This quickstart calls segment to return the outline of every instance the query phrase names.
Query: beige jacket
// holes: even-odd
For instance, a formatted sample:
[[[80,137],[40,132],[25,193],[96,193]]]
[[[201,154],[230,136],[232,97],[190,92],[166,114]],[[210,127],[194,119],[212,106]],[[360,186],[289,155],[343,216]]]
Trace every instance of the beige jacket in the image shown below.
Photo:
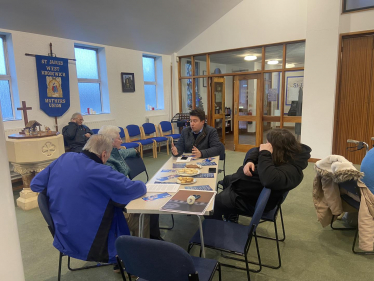
[[[347,204],[343,204],[340,195],[338,183],[354,179],[357,180],[363,176],[363,173],[359,172],[353,165],[353,164],[343,157],[336,155],[332,155],[315,163],[315,167],[316,173],[317,173],[313,183],[313,200],[317,213],[318,221],[325,227],[330,224],[333,216],[337,216],[345,211],[350,212],[354,210]]]
[[[358,222],[359,226],[359,248],[364,251],[373,251],[374,235],[374,195],[366,186],[360,179],[357,184],[360,188],[361,194],[361,198],[359,214]]]

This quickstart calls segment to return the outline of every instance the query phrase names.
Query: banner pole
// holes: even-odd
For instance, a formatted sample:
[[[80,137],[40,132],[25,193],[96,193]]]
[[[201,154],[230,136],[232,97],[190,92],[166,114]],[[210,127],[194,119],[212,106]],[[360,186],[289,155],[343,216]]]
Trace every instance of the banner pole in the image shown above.
[[[55,118],[55,126],[57,132],[58,130],[58,128],[57,117],[53,117]]]

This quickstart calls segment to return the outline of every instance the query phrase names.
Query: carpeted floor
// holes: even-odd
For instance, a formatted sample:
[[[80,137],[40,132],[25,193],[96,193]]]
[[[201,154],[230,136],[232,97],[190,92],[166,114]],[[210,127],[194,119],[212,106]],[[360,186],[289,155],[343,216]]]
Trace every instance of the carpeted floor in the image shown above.
[[[265,268],[259,273],[251,273],[251,280],[259,281],[266,280],[355,280],[373,280],[373,273],[372,268],[374,260],[374,256],[361,256],[355,255],[350,251],[355,231],[334,231],[329,227],[323,229],[317,220],[312,200],[312,184],[314,176],[313,164],[309,164],[304,174],[304,180],[297,188],[290,192],[282,207],[285,223],[286,239],[281,245],[282,267],[277,270]],[[57,280],[58,259],[59,253],[52,245],[52,238],[39,209],[26,211],[16,208],[16,212],[20,237],[25,277],[27,281],[42,280]],[[162,231],[162,235],[165,240],[175,243],[186,249],[189,240],[198,228],[197,219],[193,216],[177,215],[175,219],[175,228],[170,231]],[[111,267],[105,267],[73,272],[67,270],[67,259],[64,257],[62,271],[62,280],[121,280],[120,275],[113,272]],[[259,239],[262,262],[276,263],[276,253],[275,242],[267,240]],[[226,175],[235,172],[242,162],[245,154],[227,150]],[[144,162],[151,177],[169,157],[162,151],[157,159],[153,159],[149,154],[145,155]],[[245,271],[223,267],[222,274],[222,280],[247,280]],[[258,232],[262,234],[273,234],[273,226],[269,223],[260,224]],[[219,252],[207,249],[207,257],[224,261]],[[170,215],[165,215],[161,217],[161,226],[170,225]],[[73,266],[81,266],[84,262],[73,260]],[[246,223],[250,220],[240,217],[240,223]],[[198,255],[198,248],[193,248],[192,255]],[[253,246],[249,257],[255,257]],[[14,192],[14,198],[18,198],[18,192]],[[145,177],[139,176],[139,180],[145,180]],[[219,280],[217,275],[213,280]]]

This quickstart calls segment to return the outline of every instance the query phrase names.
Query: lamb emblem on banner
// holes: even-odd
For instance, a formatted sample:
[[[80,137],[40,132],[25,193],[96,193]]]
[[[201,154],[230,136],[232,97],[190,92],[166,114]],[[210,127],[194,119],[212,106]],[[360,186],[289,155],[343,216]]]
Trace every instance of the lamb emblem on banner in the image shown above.
[[[61,79],[60,77],[56,77],[46,76],[47,90],[47,96],[49,97],[53,97],[62,98],[63,96],[63,94],[61,86]]]

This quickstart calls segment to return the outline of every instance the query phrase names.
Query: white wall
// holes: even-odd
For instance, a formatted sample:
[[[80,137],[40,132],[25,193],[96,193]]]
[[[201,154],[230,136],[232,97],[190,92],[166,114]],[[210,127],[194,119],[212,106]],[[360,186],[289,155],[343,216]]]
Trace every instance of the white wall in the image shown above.
[[[178,56],[260,45],[281,42],[306,39],[306,51],[305,60],[303,108],[301,141],[312,146],[312,158],[322,158],[332,153],[333,127],[336,85],[339,34],[369,30],[374,30],[374,10],[365,11],[347,14],[341,14],[341,0],[264,0],[260,1],[254,0],[244,0],[179,51]]]
[[[28,112],[29,120],[36,120],[44,125],[54,128],[54,118],[47,116],[39,107],[39,100],[35,61],[33,57],[25,56],[25,53],[48,55],[49,49],[49,43],[52,42],[53,46],[53,51],[57,56],[67,58],[74,58],[74,43],[78,43],[105,48],[105,55],[107,70],[107,81],[110,104],[110,114],[87,115],[83,118],[88,122],[114,119],[119,126],[125,126],[129,124],[137,124],[139,125],[144,124],[147,116],[162,115],[164,120],[170,120],[170,72],[171,56],[148,53],[146,54],[161,56],[163,69],[163,86],[165,101],[165,110],[155,111],[150,112],[145,110],[142,59],[143,52],[139,51],[109,46],[94,44],[54,37],[9,30],[0,29],[1,33],[10,34],[12,43],[15,63],[12,68],[16,70],[17,80],[12,81],[18,85],[20,101],[25,100],[28,106],[32,106],[33,110]],[[69,109],[63,116],[58,118],[60,132],[63,125],[67,124],[72,114],[80,111],[80,105],[77,80],[76,68],[74,62],[69,62],[70,92],[71,104]],[[136,91],[133,93],[122,93],[120,74],[122,72],[133,72],[135,75],[135,87]],[[4,122],[4,129],[20,128],[24,127],[24,123],[21,119],[17,121],[12,121]]]

